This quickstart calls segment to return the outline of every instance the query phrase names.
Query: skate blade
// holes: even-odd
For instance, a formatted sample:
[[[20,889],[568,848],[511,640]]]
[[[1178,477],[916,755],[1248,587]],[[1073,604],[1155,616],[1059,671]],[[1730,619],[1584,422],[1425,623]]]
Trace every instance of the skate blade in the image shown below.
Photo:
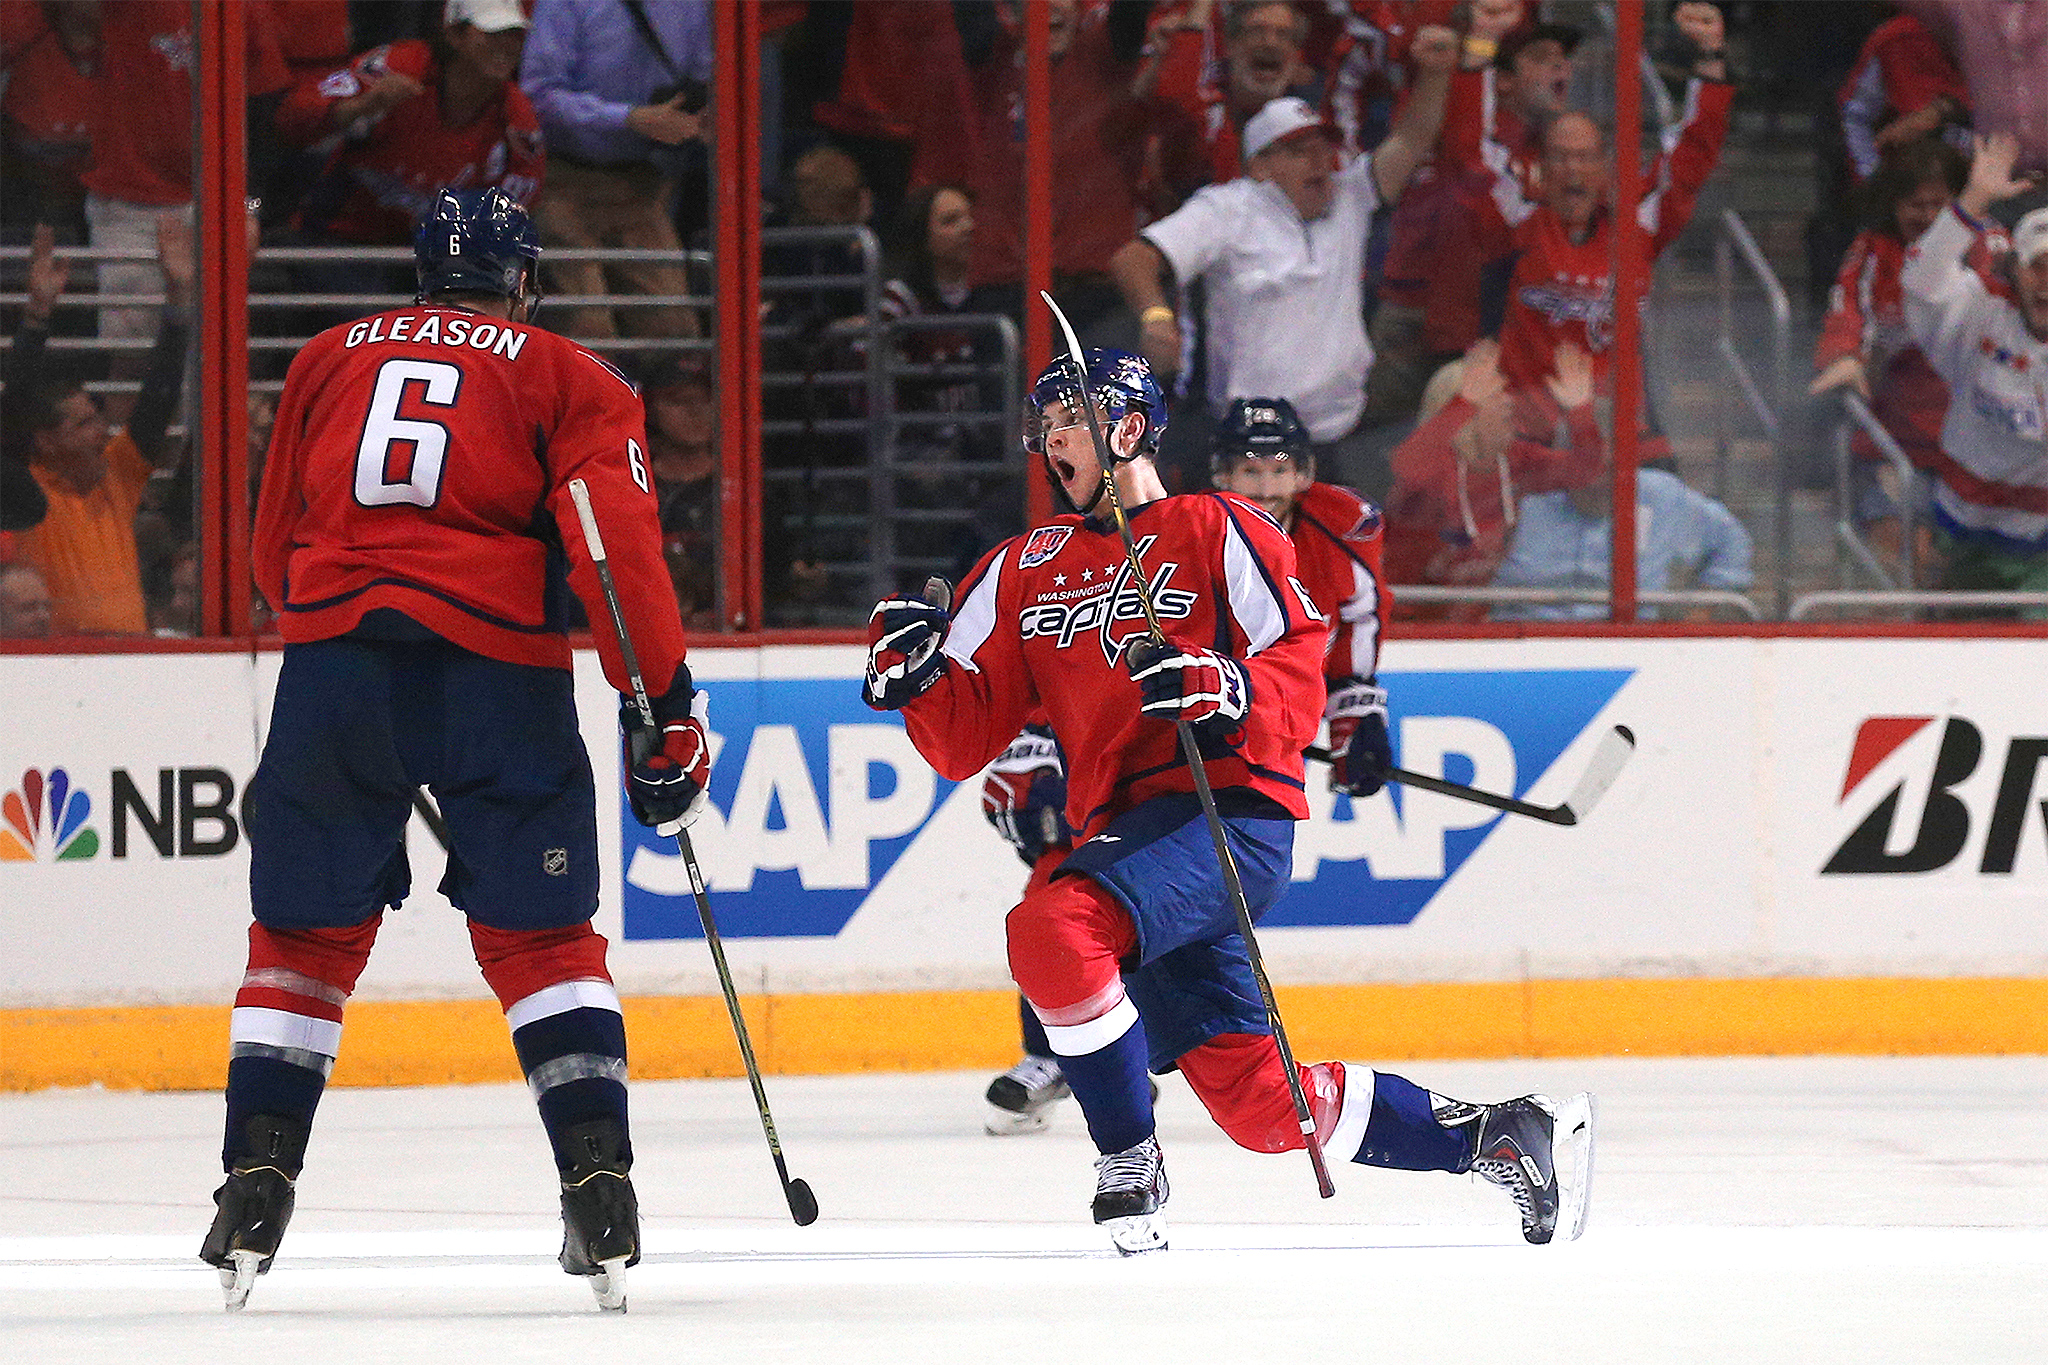
[[[1130,1256],[1165,1250],[1168,1246],[1166,1224],[1163,1214],[1155,1213],[1107,1219],[1101,1224],[1109,1233],[1112,1243],[1121,1255]]]
[[[232,1313],[244,1309],[263,1260],[262,1253],[238,1250],[229,1253],[233,1265],[219,1268],[218,1272],[225,1299],[225,1311]]]
[[[1050,1123],[1050,1105],[1034,1110],[1014,1111],[989,1103],[984,1122],[984,1132],[991,1136],[1016,1136],[1046,1131]]]
[[[1554,1241],[1575,1241],[1583,1232],[1587,1216],[1594,1155],[1594,1127],[1597,1110],[1595,1098],[1589,1093],[1581,1092],[1562,1102],[1557,1109],[1553,1138],[1553,1166],[1559,1185],[1559,1212]]]
[[[623,1256],[599,1261],[599,1270],[591,1278],[591,1286],[599,1307],[606,1312],[625,1312],[627,1307],[626,1270],[629,1258]]]

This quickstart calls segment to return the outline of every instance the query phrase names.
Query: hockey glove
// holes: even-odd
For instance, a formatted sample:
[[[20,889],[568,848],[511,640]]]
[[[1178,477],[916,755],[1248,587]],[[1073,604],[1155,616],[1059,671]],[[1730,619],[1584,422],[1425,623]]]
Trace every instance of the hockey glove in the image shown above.
[[[1382,790],[1393,761],[1386,713],[1386,691],[1360,679],[1352,678],[1331,688],[1325,710],[1329,721],[1330,787],[1354,797],[1368,797]]]
[[[1204,649],[1142,638],[1133,642],[1125,651],[1125,666],[1141,690],[1140,712],[1155,719],[1196,723],[1213,719],[1228,726],[1243,720],[1249,708],[1250,684],[1242,664],[1235,658]]]
[[[898,710],[934,685],[945,673],[949,664],[941,650],[950,622],[946,609],[950,589],[941,578],[927,582],[925,598],[902,595],[883,599],[870,617],[870,648],[862,697],[872,710]]]
[[[1027,865],[1033,864],[1051,847],[1072,842],[1072,831],[1065,818],[1066,780],[1058,746],[1048,730],[1034,725],[1020,734],[991,766],[984,779],[982,801],[985,817],[1018,852]]]
[[[672,834],[696,820],[707,801],[711,763],[707,728],[708,698],[684,681],[683,686],[654,701],[658,731],[649,731],[633,701],[621,705],[621,724],[627,740],[627,795],[636,820],[665,834]]]

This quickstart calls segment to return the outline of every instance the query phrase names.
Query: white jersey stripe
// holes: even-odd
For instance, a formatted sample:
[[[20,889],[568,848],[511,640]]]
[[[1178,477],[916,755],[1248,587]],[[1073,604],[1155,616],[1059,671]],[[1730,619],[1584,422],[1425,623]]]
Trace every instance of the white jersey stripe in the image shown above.
[[[513,1003],[505,1012],[509,1028],[516,1030],[533,1022],[580,1008],[598,1008],[623,1013],[614,985],[602,979],[584,978],[555,984],[541,989]]]
[[[1353,559],[1353,591],[1349,599],[1340,605],[1339,615],[1341,620],[1352,627],[1348,672],[1359,677],[1370,678],[1376,673],[1379,628],[1377,583],[1365,565]]]
[[[987,571],[955,611],[943,653],[968,669],[980,672],[972,656],[992,636],[997,620],[997,598],[1000,575],[1011,550],[1008,545],[992,559]]]
[[[1369,1067],[1358,1063],[1345,1063],[1343,1091],[1339,1109],[1327,1132],[1320,1134],[1325,1151],[1337,1160],[1354,1161],[1362,1150],[1372,1107],[1377,1074]]]
[[[1224,556],[1228,597],[1232,616],[1248,641],[1244,657],[1253,657],[1286,634],[1289,615],[1252,548],[1233,518],[1227,519]]]

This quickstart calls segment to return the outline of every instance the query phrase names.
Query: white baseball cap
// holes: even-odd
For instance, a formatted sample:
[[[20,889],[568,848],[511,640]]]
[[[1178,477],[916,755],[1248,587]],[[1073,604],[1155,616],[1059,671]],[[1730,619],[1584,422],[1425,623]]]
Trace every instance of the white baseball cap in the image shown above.
[[[2048,251],[2048,208],[2037,208],[2021,218],[2011,233],[2015,262],[2021,266],[2029,265],[2035,258]]]
[[[1269,101],[1246,123],[1242,138],[1242,155],[1247,161],[1280,141],[1308,129],[1319,129],[1327,137],[1334,137],[1336,131],[1305,101],[1295,96],[1283,96]]]
[[[519,0],[447,0],[444,10],[444,24],[465,23],[482,32],[493,33],[515,28],[526,28],[530,23]]]

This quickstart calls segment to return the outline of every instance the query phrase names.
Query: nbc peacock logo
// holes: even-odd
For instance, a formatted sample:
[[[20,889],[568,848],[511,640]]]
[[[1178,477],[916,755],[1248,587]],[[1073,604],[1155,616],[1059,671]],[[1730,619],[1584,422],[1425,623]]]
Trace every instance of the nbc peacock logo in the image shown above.
[[[93,808],[89,794],[73,785],[66,770],[54,767],[47,774],[33,767],[23,773],[19,788],[0,797],[0,861],[73,861],[93,858],[101,846],[97,831],[85,826]]]

